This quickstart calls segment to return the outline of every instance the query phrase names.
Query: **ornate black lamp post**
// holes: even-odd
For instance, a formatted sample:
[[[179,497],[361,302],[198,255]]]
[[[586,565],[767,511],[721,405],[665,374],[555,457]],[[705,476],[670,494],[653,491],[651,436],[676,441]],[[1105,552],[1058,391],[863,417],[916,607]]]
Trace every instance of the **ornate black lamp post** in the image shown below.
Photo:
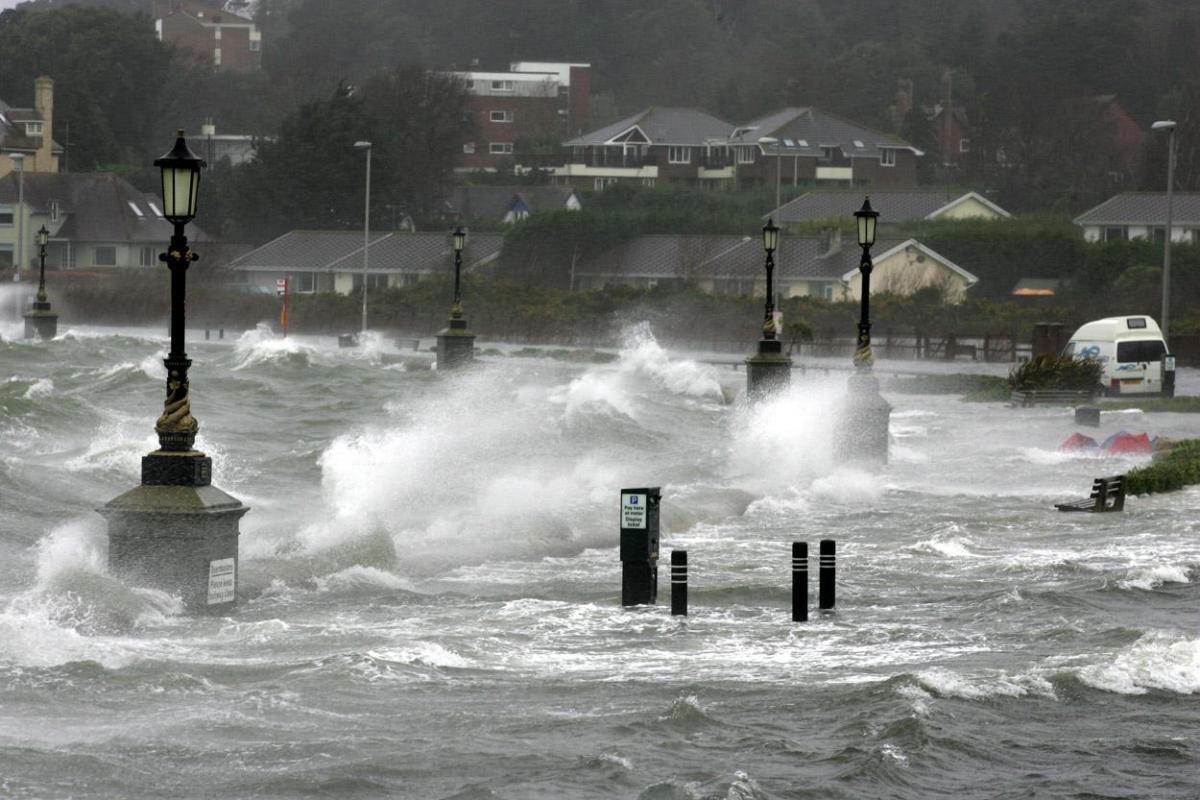
[[[787,386],[790,381],[792,360],[782,352],[782,342],[775,318],[773,275],[775,265],[774,254],[778,248],[780,228],[770,218],[762,230],[765,254],[766,292],[762,337],[759,341],[756,354],[747,360],[747,393],[750,400],[759,400]]]
[[[36,336],[42,339],[52,339],[56,335],[58,315],[51,311],[51,305],[48,299],[45,286],[45,270],[46,248],[49,241],[49,233],[43,224],[35,236],[39,248],[40,270],[39,287],[32,309],[25,313],[25,338],[32,338]]]
[[[238,520],[248,509],[237,500],[211,484],[211,458],[193,448],[199,425],[191,413],[188,370],[192,363],[185,351],[185,300],[187,267],[199,257],[190,251],[184,227],[196,214],[200,173],[205,163],[189,150],[181,129],[172,150],[154,162],[162,171],[163,215],[174,227],[167,252],[159,256],[171,272],[170,352],[164,362],[167,372],[164,408],[155,425],[160,448],[143,457],[141,485],[115,498],[99,510],[109,520],[109,568],[135,581],[179,594],[191,610],[223,610],[233,606],[237,582]]]
[[[881,397],[878,381],[873,373],[873,354],[871,349],[869,308],[870,278],[873,267],[870,250],[875,241],[878,213],[871,208],[868,197],[859,211],[855,212],[859,245],[862,249],[860,264],[860,316],[856,346],[853,358],[855,370],[848,383],[849,395],[838,429],[836,445],[841,460],[885,464],[888,456],[888,429],[891,406]]]
[[[462,254],[466,244],[467,235],[460,225],[452,234],[452,245],[454,256],[454,291],[452,308],[447,327],[437,334],[437,369],[452,369],[469,364],[474,358],[474,342],[475,334],[469,331],[463,312],[461,296],[461,274]]]

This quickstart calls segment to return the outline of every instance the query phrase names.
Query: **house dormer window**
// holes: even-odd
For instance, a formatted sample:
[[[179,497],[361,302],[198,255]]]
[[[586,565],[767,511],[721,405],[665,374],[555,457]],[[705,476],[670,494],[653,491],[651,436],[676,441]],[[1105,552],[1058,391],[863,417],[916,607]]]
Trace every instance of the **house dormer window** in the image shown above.
[[[821,146],[821,150],[820,161],[832,161],[834,157],[834,151],[836,149],[832,146]]]
[[[491,88],[493,91],[508,92],[514,91],[514,82],[511,80],[491,80]]]
[[[44,124],[40,121],[27,121],[25,124],[25,132],[27,136],[42,136],[44,131]]]
[[[896,163],[896,154],[895,149],[885,148],[880,150],[880,162],[882,166],[893,167]]]
[[[758,148],[755,146],[739,146],[735,148],[737,156],[737,162],[740,164],[750,164],[755,162],[755,154]]]

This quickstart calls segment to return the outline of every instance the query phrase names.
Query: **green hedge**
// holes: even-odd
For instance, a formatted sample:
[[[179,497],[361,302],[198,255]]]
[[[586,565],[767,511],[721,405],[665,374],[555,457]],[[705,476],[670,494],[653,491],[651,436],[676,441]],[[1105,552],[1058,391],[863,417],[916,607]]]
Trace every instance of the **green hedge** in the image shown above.
[[[1175,491],[1190,485],[1200,484],[1200,440],[1193,439],[1177,442],[1169,449],[1156,456],[1154,462],[1148,466],[1131,470],[1127,475],[1127,493],[1137,495]]]
[[[1053,356],[1043,355],[1029,361],[1012,370],[1007,382],[1012,391],[1054,390],[1075,391],[1100,391],[1103,366],[1097,359],[1079,359],[1067,356]]]

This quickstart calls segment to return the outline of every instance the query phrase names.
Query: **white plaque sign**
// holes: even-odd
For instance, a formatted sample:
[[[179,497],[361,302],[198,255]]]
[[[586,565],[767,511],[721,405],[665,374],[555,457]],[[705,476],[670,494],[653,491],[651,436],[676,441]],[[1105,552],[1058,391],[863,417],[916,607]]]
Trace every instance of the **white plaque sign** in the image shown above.
[[[647,529],[647,494],[621,494],[621,527],[631,529]]]
[[[236,573],[235,558],[228,558],[211,561],[209,575],[207,601],[209,605],[235,601]]]

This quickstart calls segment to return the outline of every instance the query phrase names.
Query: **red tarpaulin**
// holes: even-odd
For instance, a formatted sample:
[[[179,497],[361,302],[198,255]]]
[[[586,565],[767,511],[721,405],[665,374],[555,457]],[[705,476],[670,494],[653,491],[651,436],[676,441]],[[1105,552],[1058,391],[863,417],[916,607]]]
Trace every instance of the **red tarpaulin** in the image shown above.
[[[1072,451],[1096,448],[1098,444],[1094,438],[1078,433],[1076,433],[1071,436],[1062,442],[1059,449],[1065,451]]]
[[[1151,453],[1153,449],[1152,443],[1146,433],[1132,434],[1122,431],[1111,436],[1103,442],[1102,449],[1108,453]]]

